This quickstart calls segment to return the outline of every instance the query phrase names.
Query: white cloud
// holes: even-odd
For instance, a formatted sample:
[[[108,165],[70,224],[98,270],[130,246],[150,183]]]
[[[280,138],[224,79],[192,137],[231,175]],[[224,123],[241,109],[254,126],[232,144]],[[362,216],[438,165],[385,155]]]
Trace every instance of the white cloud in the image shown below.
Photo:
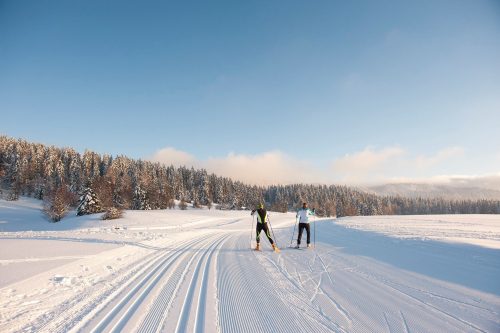
[[[315,179],[317,175],[307,163],[294,159],[287,155],[279,151],[271,151],[260,154],[254,155],[237,154],[231,153],[223,158],[210,158],[205,163],[207,170],[245,182],[255,184],[285,184],[301,182],[312,182],[320,180]]]
[[[397,146],[384,148],[377,150],[368,146],[362,151],[346,155],[333,161],[332,166],[335,181],[341,183],[348,184],[363,185],[378,184],[390,182],[406,182],[411,179],[430,179],[437,173],[445,167],[449,169],[450,161],[457,161],[465,156],[465,152],[463,148],[459,147],[449,147],[442,149],[431,155],[420,155],[416,156],[411,154],[406,150]]]
[[[403,156],[406,151],[399,147],[390,147],[379,150],[375,150],[372,148],[368,147],[362,151],[352,154],[348,154],[332,162],[332,169],[334,173],[334,177],[344,183],[359,183],[367,181],[373,181],[373,179],[379,179],[384,176],[388,168],[392,168],[390,164],[395,162],[397,158]]]
[[[159,162],[168,165],[173,165],[177,167],[180,166],[198,166],[198,162],[196,158],[192,155],[188,153],[181,151],[171,147],[166,147],[156,152],[152,157],[147,159],[154,162]]]
[[[459,147],[449,147],[427,156],[419,156],[413,155],[401,147],[394,146],[377,149],[368,147],[361,151],[346,155],[333,161],[330,166],[316,167],[305,161],[299,160],[280,151],[271,151],[253,155],[232,153],[221,157],[213,157],[203,160],[198,159],[191,154],[169,147],[157,151],[149,160],[170,165],[203,168],[218,175],[228,177],[250,184],[264,185],[275,184],[306,183],[340,184],[355,185],[368,185],[388,183],[444,183],[456,185],[496,189],[500,189],[500,173],[488,175],[446,175],[436,176],[443,165],[447,165],[454,159],[464,157],[464,150]]]
[[[420,168],[428,168],[447,161],[448,160],[455,157],[460,157],[464,155],[464,149],[460,147],[449,147],[438,151],[435,155],[431,156],[418,156],[415,161],[417,166]]]
[[[260,185],[279,184],[287,184],[301,182],[307,183],[322,182],[328,182],[322,173],[306,163],[293,158],[279,151],[272,151],[254,155],[229,153],[226,157],[214,157],[203,160],[196,159],[193,155],[169,147],[160,150],[153,155],[149,160],[175,166],[191,166],[203,168],[218,175],[227,177],[247,183]]]

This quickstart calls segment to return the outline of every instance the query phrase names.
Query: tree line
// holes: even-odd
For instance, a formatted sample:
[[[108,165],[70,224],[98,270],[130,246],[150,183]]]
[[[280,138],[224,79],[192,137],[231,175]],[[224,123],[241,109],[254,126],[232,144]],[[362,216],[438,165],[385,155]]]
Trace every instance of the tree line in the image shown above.
[[[122,155],[114,156],[87,151],[82,154],[71,148],[59,148],[0,135],[0,188],[5,198],[15,201],[20,195],[32,197],[46,201],[49,206],[55,202],[60,202],[63,207],[81,207],[83,199],[98,201],[98,206],[101,211],[108,208],[125,209],[161,209],[174,208],[176,199],[181,210],[189,203],[196,207],[217,205],[219,209],[242,209],[253,207],[262,202],[272,210],[284,212],[294,210],[301,206],[301,202],[308,202],[310,207],[315,207],[318,214],[325,216],[380,215],[405,214],[500,214],[500,201],[488,200],[455,200],[396,197],[374,195],[348,186],[299,184],[287,185],[253,186],[225,177],[218,176],[203,169],[169,166],[158,163],[128,158]]]

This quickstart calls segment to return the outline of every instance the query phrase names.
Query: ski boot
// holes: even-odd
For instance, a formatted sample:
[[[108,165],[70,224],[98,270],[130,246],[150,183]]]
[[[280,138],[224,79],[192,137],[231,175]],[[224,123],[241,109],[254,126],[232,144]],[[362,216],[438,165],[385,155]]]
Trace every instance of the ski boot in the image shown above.
[[[278,247],[274,244],[272,244],[272,247],[275,252],[279,253],[280,251]]]
[[[253,250],[258,251],[262,250],[260,248],[260,243],[257,243],[255,249]]]

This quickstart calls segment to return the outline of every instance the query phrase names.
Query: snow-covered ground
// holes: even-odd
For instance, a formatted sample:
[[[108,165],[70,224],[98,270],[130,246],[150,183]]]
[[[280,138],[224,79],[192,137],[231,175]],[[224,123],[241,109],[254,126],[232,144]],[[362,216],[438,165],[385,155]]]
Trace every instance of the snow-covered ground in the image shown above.
[[[499,234],[500,218],[496,216],[415,216],[357,217],[316,221],[316,250],[297,250],[288,248],[295,221],[294,214],[269,213],[282,253],[273,253],[263,233],[263,252],[249,251],[250,244],[255,245],[249,212],[208,210],[127,211],[123,219],[102,222],[99,214],[83,217],[69,216],[55,225],[42,218],[39,201],[23,198],[17,202],[0,201],[0,332],[26,331],[65,332],[69,331],[216,332],[500,332],[500,265]]]
[[[350,228],[354,228],[367,231],[372,231],[395,237],[404,238],[436,240],[482,246],[500,250],[500,215],[425,215],[423,216],[372,216],[361,218],[357,218],[347,217],[338,219],[337,224]]]

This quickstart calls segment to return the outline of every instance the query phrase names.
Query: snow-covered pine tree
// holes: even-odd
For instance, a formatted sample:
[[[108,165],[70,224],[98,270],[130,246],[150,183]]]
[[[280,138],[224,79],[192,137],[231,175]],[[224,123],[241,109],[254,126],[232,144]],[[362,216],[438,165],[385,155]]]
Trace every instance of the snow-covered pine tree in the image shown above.
[[[79,216],[96,213],[102,212],[103,210],[101,206],[100,201],[95,193],[89,185],[84,190],[80,198],[79,203],[77,210],[77,215]]]
[[[151,208],[147,195],[146,191],[141,188],[140,186],[136,186],[133,197],[133,204],[132,209],[137,210],[151,210]]]

